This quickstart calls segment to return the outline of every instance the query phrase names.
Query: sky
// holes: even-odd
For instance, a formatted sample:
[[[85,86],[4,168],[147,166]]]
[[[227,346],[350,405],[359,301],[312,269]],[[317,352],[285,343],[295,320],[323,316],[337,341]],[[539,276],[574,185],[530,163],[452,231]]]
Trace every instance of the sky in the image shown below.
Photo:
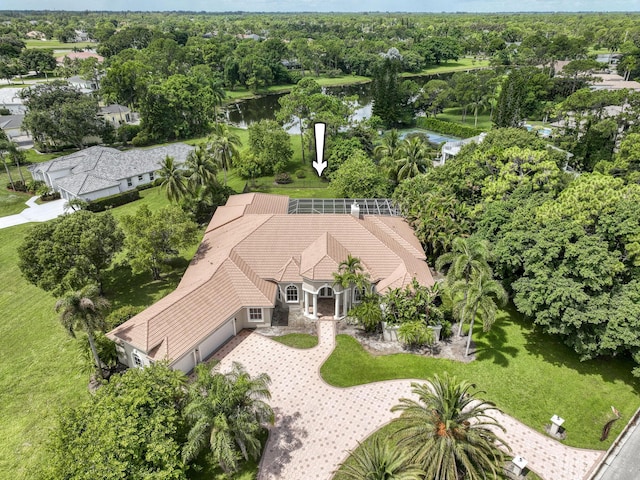
[[[458,0],[239,0],[93,0],[89,1],[83,0],[1,0],[0,10],[70,10],[81,11],[85,10],[136,11],[170,11],[177,10],[219,12],[232,11],[259,12],[365,12],[516,12],[520,11],[537,12],[616,11],[640,11],[640,0]]]

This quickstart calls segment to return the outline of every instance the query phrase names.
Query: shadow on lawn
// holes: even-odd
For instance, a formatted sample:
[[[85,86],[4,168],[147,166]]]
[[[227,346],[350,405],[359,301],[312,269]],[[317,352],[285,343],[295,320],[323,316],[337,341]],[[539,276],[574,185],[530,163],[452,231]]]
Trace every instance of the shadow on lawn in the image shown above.
[[[127,264],[117,264],[105,273],[104,288],[106,297],[112,301],[112,309],[127,305],[143,307],[149,306],[160,298],[158,293],[162,291],[168,293],[174,290],[179,282],[188,264],[186,259],[181,258],[171,263],[172,270],[168,273],[163,275],[160,280],[153,280],[150,272],[134,274]]]
[[[580,361],[579,356],[569,346],[565,345],[559,337],[544,333],[540,327],[525,325],[526,320],[522,319],[523,331],[525,342],[524,347],[531,354],[550,364],[567,368],[574,370],[581,375],[593,375],[601,377],[606,382],[612,383],[619,380],[632,387],[636,393],[640,393],[640,381],[631,374],[632,369],[637,365],[628,356],[614,357],[600,357],[592,360]]]
[[[490,331],[476,334],[476,338],[472,340],[475,345],[475,352],[476,360],[483,361],[492,361],[499,366],[506,367],[509,365],[509,358],[515,358],[518,353],[518,348],[508,345],[508,338],[507,327],[514,323],[509,319],[503,318],[494,324]]]

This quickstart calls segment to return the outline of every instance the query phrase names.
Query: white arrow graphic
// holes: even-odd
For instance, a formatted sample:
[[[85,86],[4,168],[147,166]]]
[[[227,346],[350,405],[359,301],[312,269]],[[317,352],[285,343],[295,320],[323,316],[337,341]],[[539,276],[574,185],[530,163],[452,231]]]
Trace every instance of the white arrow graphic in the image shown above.
[[[316,170],[319,176],[321,176],[324,169],[328,166],[328,162],[323,160],[324,152],[325,139],[326,123],[315,123],[314,126],[315,141],[316,151],[316,159],[318,160],[312,162],[312,165]]]

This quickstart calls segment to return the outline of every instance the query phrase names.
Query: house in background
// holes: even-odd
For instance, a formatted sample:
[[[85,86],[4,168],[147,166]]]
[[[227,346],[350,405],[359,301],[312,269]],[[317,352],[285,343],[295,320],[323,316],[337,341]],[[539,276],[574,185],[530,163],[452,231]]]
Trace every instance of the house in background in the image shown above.
[[[91,147],[72,154],[29,166],[33,179],[45,182],[52,190],[58,191],[63,199],[70,200],[74,199],[93,200],[127,191],[154,181],[158,177],[157,173],[166,157],[170,155],[178,165],[183,164],[194,147],[180,143],[148,149],[135,149],[122,152],[113,148],[98,146]]]
[[[23,149],[33,148],[33,139],[29,133],[23,127],[24,114],[16,114],[14,115],[8,115],[0,116],[0,128],[6,135],[8,139],[16,144]]]
[[[108,122],[116,128],[124,124],[135,124],[139,122],[139,116],[136,112],[132,112],[128,107],[117,104],[112,104],[100,108],[97,116]]]
[[[104,63],[104,57],[98,54],[94,51],[84,51],[80,52],[68,52],[56,58],[58,65],[63,65],[66,58],[72,61],[75,60],[85,60],[90,58],[94,58],[100,63]]]
[[[350,255],[359,258],[375,292],[383,294],[392,289],[407,286],[415,278],[420,284],[430,286],[434,283],[423,248],[409,225],[386,200],[313,199],[310,206],[303,206],[304,200],[258,193],[231,196],[226,205],[217,209],[205,233],[199,249],[175,291],[107,334],[116,344],[119,361],[131,367],[142,367],[157,361],[168,360],[172,368],[188,372],[208,357],[242,329],[271,326],[276,308],[312,321],[319,318],[343,318],[351,307],[360,301],[364,292],[355,287],[343,288],[334,284],[333,274]]]
[[[66,80],[72,86],[83,93],[88,94],[92,93],[98,90],[99,86],[95,79],[87,79],[77,75],[71,77]]]
[[[34,30],[27,32],[24,36],[29,39],[46,40],[46,36],[43,32]]]

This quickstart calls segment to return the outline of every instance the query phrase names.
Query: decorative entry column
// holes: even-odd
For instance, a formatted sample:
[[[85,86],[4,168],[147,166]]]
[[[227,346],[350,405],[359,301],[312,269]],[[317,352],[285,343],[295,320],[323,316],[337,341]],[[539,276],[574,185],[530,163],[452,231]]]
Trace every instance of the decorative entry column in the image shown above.
[[[342,292],[335,292],[334,313],[334,319],[336,319],[340,318],[340,296],[344,293]]]
[[[318,317],[318,294],[317,292],[312,294],[313,296],[313,308],[312,319],[317,319]]]

